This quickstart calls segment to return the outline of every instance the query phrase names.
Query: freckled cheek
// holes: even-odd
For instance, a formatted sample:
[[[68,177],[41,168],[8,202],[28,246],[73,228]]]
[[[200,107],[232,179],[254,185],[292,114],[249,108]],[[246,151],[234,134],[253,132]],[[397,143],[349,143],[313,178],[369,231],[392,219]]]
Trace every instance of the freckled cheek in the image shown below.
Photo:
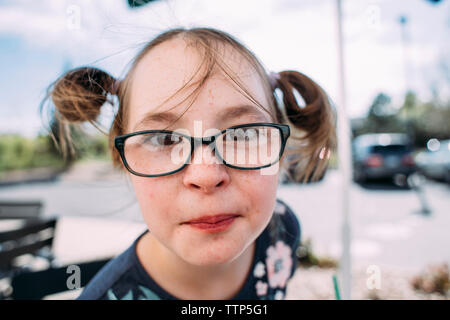
[[[168,192],[161,192],[168,189],[162,186],[154,181],[148,180],[152,178],[134,177],[133,176],[132,181],[133,187],[138,198],[138,200],[146,201],[148,199],[154,200],[159,198]]]
[[[277,176],[265,176],[260,174],[258,170],[253,173],[245,174],[238,178],[234,181],[239,181],[239,188],[243,193],[248,195],[249,199],[254,203],[264,203],[265,201],[269,201],[276,196],[276,193],[278,184],[278,180]]]
[[[240,184],[243,184],[249,186],[253,186],[258,189],[263,190],[268,187],[271,189],[276,188],[278,184],[278,174],[270,175],[268,174],[264,175],[261,170],[251,170],[247,171],[233,171],[235,179],[232,179]]]
[[[268,206],[263,206],[255,207],[248,218],[250,224],[251,230],[249,230],[253,233],[257,234],[263,231],[266,226],[270,220],[271,216],[272,216],[273,210],[267,205]]]
[[[273,207],[276,200],[276,194],[278,183],[277,177],[260,175],[257,171],[257,174],[252,174],[242,177],[243,184],[241,189],[246,198],[249,200],[248,216],[252,229],[256,231],[263,229],[270,219],[273,212]]]
[[[152,181],[141,179],[133,179],[133,185],[141,212],[142,216],[149,226],[160,222],[157,222],[161,219],[157,216],[161,213],[172,211],[167,205],[174,202],[169,201],[172,196],[167,192],[168,188],[163,186],[159,183],[155,183]]]

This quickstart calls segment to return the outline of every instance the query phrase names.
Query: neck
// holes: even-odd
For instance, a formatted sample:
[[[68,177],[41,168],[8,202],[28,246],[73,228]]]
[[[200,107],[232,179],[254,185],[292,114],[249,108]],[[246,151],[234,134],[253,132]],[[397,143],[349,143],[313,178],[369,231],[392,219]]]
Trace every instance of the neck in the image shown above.
[[[188,263],[179,257],[162,245],[148,231],[140,240],[137,245],[137,254],[141,263],[149,275],[165,290],[174,296],[183,299],[230,299],[238,293],[245,281],[249,273],[253,259],[255,247],[255,243],[253,243],[236,259],[226,264],[211,266],[198,266]]]

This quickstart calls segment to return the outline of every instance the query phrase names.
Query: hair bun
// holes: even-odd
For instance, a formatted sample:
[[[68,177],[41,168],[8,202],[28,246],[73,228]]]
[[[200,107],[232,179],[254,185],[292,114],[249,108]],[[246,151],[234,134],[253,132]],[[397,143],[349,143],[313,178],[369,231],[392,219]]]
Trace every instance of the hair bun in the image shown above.
[[[324,153],[335,149],[336,145],[336,115],[331,105],[329,98],[323,89],[309,77],[297,71],[289,70],[280,73],[281,78],[277,83],[283,94],[284,112],[290,125],[292,126],[292,137],[291,141],[296,141],[291,146],[291,154],[299,155],[293,162],[294,181],[306,181],[319,179],[324,173],[328,164],[328,157],[323,156]],[[298,101],[295,95],[295,90],[304,101],[304,105]],[[298,145],[294,144],[298,141]]]
[[[81,67],[69,71],[55,81],[50,93],[53,102],[58,112],[65,119],[72,122],[94,121],[100,113],[101,106],[106,102],[109,94],[116,94],[117,86],[116,79],[106,72],[100,69],[91,67]]]

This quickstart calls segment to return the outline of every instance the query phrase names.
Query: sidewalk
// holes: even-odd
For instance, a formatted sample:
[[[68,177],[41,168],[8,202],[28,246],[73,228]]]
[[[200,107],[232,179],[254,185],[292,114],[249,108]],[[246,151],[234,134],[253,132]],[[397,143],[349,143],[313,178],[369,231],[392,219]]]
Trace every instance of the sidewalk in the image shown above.
[[[430,294],[420,293],[414,290],[410,284],[410,279],[417,274],[410,271],[390,266],[381,266],[380,285],[379,289],[374,288],[370,290],[367,285],[371,273],[367,273],[367,267],[360,266],[353,268],[352,276],[352,300],[366,300],[371,299],[394,300],[450,300],[450,299],[438,294]],[[322,269],[315,267],[310,268],[298,268],[296,272],[288,285],[287,290],[286,299],[291,300],[336,300],[332,277],[337,271],[333,269]],[[342,296],[342,286],[340,285],[341,298]]]
[[[44,168],[34,168],[36,169],[20,170],[16,170],[8,172],[4,172],[0,174],[0,186],[3,187],[20,184],[43,182],[55,181],[60,174],[64,169]]]

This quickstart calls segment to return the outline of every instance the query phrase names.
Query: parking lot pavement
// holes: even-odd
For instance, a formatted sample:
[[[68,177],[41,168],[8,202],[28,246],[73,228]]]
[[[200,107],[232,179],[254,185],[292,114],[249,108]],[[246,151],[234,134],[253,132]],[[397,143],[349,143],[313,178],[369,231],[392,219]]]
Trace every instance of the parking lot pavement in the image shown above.
[[[351,243],[352,261],[355,266],[384,265],[417,270],[431,263],[450,262],[450,251],[448,247],[450,240],[449,228],[450,224],[450,189],[448,185],[427,181],[422,189],[431,209],[429,214],[421,214],[421,203],[418,194],[413,190],[399,188],[392,185],[375,184],[363,186],[353,184],[350,191]],[[340,185],[340,178],[338,172],[329,172],[324,181],[306,186],[296,185],[287,185],[279,188],[279,197],[287,202],[297,214],[301,222],[303,233],[302,240],[310,238],[315,252],[321,255],[326,255],[339,258],[341,253],[341,234],[340,229],[342,221]]]

